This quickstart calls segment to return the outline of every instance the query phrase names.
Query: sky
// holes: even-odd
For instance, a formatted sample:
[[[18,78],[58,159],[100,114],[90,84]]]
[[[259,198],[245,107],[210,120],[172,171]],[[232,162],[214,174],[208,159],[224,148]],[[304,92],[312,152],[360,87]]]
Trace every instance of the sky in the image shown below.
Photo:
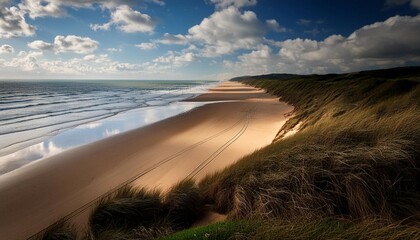
[[[420,0],[353,0],[349,1],[321,0],[140,0],[0,0],[0,79],[145,79],[222,80],[237,76],[274,73],[314,74],[350,72],[392,67],[420,65]]]

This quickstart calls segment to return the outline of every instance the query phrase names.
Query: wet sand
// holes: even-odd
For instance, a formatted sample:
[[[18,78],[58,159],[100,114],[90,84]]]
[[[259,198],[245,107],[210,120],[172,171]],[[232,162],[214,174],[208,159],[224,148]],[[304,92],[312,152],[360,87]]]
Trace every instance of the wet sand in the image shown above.
[[[226,167],[248,154],[271,143],[278,131],[287,119],[284,114],[293,110],[292,106],[279,102],[278,98],[252,87],[233,82],[226,82],[202,95],[187,101],[202,101],[210,103],[185,113],[142,128],[119,134],[100,141],[79,147],[23,167],[0,177],[0,235],[2,239],[24,239],[36,233],[62,217],[67,216],[78,225],[85,225],[90,211],[95,201],[111,190],[126,183],[165,190],[177,182],[187,177],[192,177],[199,180],[208,174]]]

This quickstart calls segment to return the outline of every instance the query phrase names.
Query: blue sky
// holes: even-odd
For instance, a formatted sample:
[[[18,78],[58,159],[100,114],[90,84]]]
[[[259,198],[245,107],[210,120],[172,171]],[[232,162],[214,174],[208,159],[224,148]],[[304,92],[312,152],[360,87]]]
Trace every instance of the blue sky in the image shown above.
[[[18,1],[0,0],[0,78],[7,79],[198,79],[225,79],[240,75],[252,75],[276,72],[305,74],[355,71],[399,66],[420,65],[420,0],[363,0],[341,1],[284,0],[280,1],[258,0],[24,0]]]

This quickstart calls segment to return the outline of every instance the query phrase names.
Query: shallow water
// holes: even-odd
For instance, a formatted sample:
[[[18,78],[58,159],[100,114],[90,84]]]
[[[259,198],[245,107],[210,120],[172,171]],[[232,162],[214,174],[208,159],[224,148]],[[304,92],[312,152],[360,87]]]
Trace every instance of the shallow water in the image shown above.
[[[0,174],[4,174],[29,163],[58,153],[71,148],[92,142],[164,119],[189,110],[203,104],[197,103],[178,102],[181,100],[192,97],[203,92],[216,83],[200,81],[44,81],[5,81],[0,83]]]

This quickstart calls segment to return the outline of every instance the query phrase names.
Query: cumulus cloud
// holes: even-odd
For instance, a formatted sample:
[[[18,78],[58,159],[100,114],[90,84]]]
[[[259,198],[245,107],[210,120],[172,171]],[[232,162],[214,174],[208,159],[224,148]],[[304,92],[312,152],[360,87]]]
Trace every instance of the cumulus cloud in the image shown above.
[[[264,35],[273,27],[280,30],[278,23],[274,20],[269,20],[268,23],[264,23],[259,20],[254,12],[250,11],[246,11],[242,13],[235,7],[232,6],[214,13],[210,17],[203,19],[201,23],[192,27],[188,31],[188,37],[193,40],[203,43],[205,45],[204,52],[204,56],[216,56],[233,53],[235,50],[242,49],[252,49],[262,41]]]
[[[131,33],[141,32],[142,33],[152,33],[156,24],[149,15],[140,12],[133,9],[127,5],[121,5],[116,8],[111,14],[111,20],[104,24],[91,24],[91,28],[95,31],[100,30],[109,30],[112,25],[116,26],[116,28],[124,32]]]
[[[180,45],[184,45],[188,43],[188,38],[185,36],[181,34],[171,35],[173,34],[165,33],[162,39],[158,40],[159,43],[171,45],[170,44]]]
[[[12,46],[5,44],[4,45],[0,45],[0,54],[14,53],[14,48]]]
[[[90,54],[83,57],[83,60],[88,61],[94,62],[97,63],[101,63],[112,62],[112,61],[108,56],[107,54],[93,55],[95,54]]]
[[[286,30],[287,29],[279,25],[279,23],[274,19],[269,19],[271,20],[267,20],[266,23],[269,29],[276,32],[285,32]]]
[[[232,6],[239,8],[249,6],[253,6],[257,4],[257,0],[210,0],[211,3],[215,4],[216,8],[219,9],[223,9]]]
[[[18,53],[17,57],[12,58],[11,60],[4,63],[5,66],[8,67],[17,68],[24,71],[32,71],[39,68],[38,58],[43,55],[42,52],[33,52],[31,51],[29,52],[22,51]]]
[[[59,35],[54,38],[54,43],[50,43],[42,41],[43,40],[38,40],[28,43],[28,47],[39,50],[49,51],[53,51],[57,53],[64,52],[72,52],[80,54],[86,54],[90,53],[94,51],[98,48],[99,44],[98,42],[88,37],[82,37],[73,35],[63,36]]]
[[[99,43],[98,42],[87,37],[83,37],[72,35],[64,36],[60,36],[60,35],[55,37],[54,41],[54,45],[55,51],[60,52],[73,52],[81,54],[85,54],[90,53],[94,51],[98,48]]]
[[[67,14],[62,6],[60,1],[30,0],[24,0],[18,5],[21,10],[26,13],[33,19],[40,17],[50,16],[51,17],[59,17],[64,16]],[[72,5],[72,3],[70,0],[69,4]]]
[[[66,8],[92,8],[96,6],[100,6],[102,8],[110,9],[114,9],[119,6],[124,5],[130,5],[136,2],[132,0],[24,0],[17,6],[23,11],[28,14],[31,18],[46,17],[62,17],[67,15]],[[145,0],[145,2],[151,2],[163,6],[164,2],[160,0]]]
[[[186,65],[191,62],[195,60],[195,58],[194,54],[190,52],[182,53],[178,53],[173,51],[169,51],[167,55],[159,57],[153,60],[153,62],[158,63],[162,63],[167,64],[174,67],[181,67]]]
[[[31,36],[35,34],[35,27],[27,23],[24,17],[24,13],[16,7],[11,7],[9,8],[0,6],[0,38],[4,38],[23,37]]]
[[[141,49],[142,50],[149,50],[156,49],[157,47],[156,43],[150,42],[146,42],[148,43],[141,43],[137,45],[134,45],[137,47]]]
[[[41,50],[52,51],[54,50],[54,45],[50,43],[45,42],[41,40],[35,40],[35,41],[28,43],[28,47],[32,48],[33,49]]]
[[[387,0],[386,3],[388,6],[399,5],[405,4],[409,2],[412,7],[417,9],[420,10],[420,0]]]
[[[225,65],[230,68],[236,69],[236,74],[256,74],[272,72],[309,73],[343,72],[360,70],[368,68],[387,67],[402,65],[409,63],[420,63],[420,34],[412,34],[415,33],[420,33],[420,15],[414,17],[406,16],[395,16],[390,18],[383,22],[379,22],[365,26],[355,31],[347,37],[339,35],[332,35],[322,41],[318,41],[309,39],[290,39],[282,42],[266,41],[273,47],[279,49],[276,51],[267,45],[260,45],[257,49],[238,57],[236,61],[225,61]]]
[[[146,78],[156,77],[157,73],[160,77],[166,76],[166,78],[172,79],[179,73],[177,69],[187,65],[196,59],[194,53],[188,53],[183,51],[179,52],[169,52],[163,56],[159,57],[152,61],[143,63],[135,63],[119,62],[112,59],[106,54],[88,54],[84,56],[67,59],[58,59],[52,60],[43,56],[43,52],[39,51],[28,51],[30,52],[21,51],[16,56],[9,60],[0,59],[0,70],[3,74],[3,77],[11,76],[24,78],[37,76],[45,77],[45,76],[57,78],[75,77],[100,78],[129,78],[138,79],[139,74]]]

